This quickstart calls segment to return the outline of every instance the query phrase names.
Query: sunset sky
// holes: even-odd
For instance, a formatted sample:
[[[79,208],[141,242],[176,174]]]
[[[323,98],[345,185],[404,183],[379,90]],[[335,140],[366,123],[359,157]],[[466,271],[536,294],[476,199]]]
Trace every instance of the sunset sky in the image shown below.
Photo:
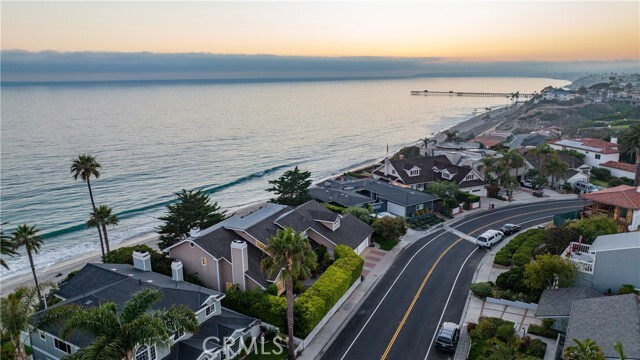
[[[14,2],[2,1],[2,50],[16,49],[29,50],[136,52],[176,53],[197,52],[220,54],[261,54],[332,57],[347,56],[429,57],[472,61],[566,61],[640,59],[640,2],[535,1],[531,2],[433,2],[304,2],[300,3],[258,2]]]

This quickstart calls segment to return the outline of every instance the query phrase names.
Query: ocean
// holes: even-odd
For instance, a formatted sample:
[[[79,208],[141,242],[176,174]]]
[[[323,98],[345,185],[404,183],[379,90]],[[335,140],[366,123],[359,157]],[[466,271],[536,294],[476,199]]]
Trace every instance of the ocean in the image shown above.
[[[159,224],[158,218],[180,189],[202,189],[223,207],[230,210],[270,198],[267,181],[296,166],[311,172],[314,180],[322,179],[357,165],[370,164],[386,155],[387,145],[391,152],[466,119],[485,108],[509,105],[509,99],[495,98],[410,96],[410,90],[425,90],[495,92],[534,92],[549,85],[564,86],[570,81],[538,78],[457,78],[321,81],[296,81],[221,83],[202,81],[181,81],[40,84],[1,86],[1,175],[0,216],[6,233],[21,223],[37,226],[45,242],[34,261],[40,272],[57,262],[100,248],[96,230],[85,227],[91,208],[86,183],[74,180],[70,172],[71,161],[80,154],[90,153],[102,164],[100,179],[91,180],[96,203],[109,205],[120,218],[120,225],[108,229],[111,244],[153,231]],[[11,270],[2,269],[0,274],[4,279],[30,271],[27,257],[6,258]]]

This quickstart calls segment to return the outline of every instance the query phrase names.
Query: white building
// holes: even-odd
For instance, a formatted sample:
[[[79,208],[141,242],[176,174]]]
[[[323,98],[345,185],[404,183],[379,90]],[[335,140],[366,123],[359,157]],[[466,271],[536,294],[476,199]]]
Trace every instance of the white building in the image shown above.
[[[586,165],[599,167],[600,164],[612,161],[619,162],[619,151],[617,141],[617,139],[613,138],[611,143],[600,139],[584,138],[578,139],[567,139],[553,140],[548,142],[553,149],[560,150],[574,150],[583,154],[586,156],[584,160]]]

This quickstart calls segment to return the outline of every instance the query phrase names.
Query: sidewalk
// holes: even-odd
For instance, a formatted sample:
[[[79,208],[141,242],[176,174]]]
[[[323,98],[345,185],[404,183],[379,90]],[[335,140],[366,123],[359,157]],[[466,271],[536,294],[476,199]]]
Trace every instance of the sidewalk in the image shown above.
[[[356,312],[362,302],[377,283],[380,278],[386,273],[397,257],[404,249],[429,233],[437,231],[441,227],[435,227],[427,231],[416,231],[408,229],[407,233],[393,249],[387,252],[380,250],[378,244],[374,247],[368,248],[363,256],[365,259],[365,264],[369,264],[363,270],[364,279],[338,311],[332,317],[320,331],[309,345],[304,350],[298,359],[305,360],[319,359],[332,343],[335,337],[342,329]]]
[[[467,330],[466,325],[472,322],[476,324],[481,316],[497,317],[514,322],[518,324],[517,333],[521,334],[523,330],[526,330],[530,324],[541,324],[541,320],[534,318],[530,310],[509,306],[488,303],[481,299],[473,295],[471,291],[468,291],[467,301],[459,324],[461,324],[460,337],[455,354],[454,360],[462,360],[466,359],[471,347],[471,339]],[[502,247],[506,245],[513,236],[502,241],[484,256],[475,273],[472,283],[491,281],[495,282],[499,274],[507,271],[507,268],[493,266],[493,262],[496,254]],[[554,340],[532,335],[532,338],[538,338],[546,343],[545,359],[553,359],[556,345]]]

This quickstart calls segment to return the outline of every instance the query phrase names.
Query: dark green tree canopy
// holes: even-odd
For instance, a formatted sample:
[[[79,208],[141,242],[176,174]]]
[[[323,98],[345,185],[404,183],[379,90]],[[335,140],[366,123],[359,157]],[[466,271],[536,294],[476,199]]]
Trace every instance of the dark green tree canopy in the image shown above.
[[[183,189],[181,192],[175,194],[177,197],[177,202],[168,205],[166,214],[158,219],[164,222],[157,230],[160,236],[159,247],[163,249],[189,237],[190,230],[194,228],[205,229],[225,219],[226,217],[226,211],[221,211],[217,202],[211,203],[208,195],[200,190],[195,191],[193,190],[187,191]]]
[[[267,189],[267,191],[272,192],[278,197],[271,199],[271,202],[284,205],[295,206],[303,204],[311,199],[308,189],[312,182],[310,178],[311,176],[310,172],[306,171],[300,171],[297,166],[292,170],[286,171],[281,177],[275,180],[270,180],[269,183],[273,186]]]

